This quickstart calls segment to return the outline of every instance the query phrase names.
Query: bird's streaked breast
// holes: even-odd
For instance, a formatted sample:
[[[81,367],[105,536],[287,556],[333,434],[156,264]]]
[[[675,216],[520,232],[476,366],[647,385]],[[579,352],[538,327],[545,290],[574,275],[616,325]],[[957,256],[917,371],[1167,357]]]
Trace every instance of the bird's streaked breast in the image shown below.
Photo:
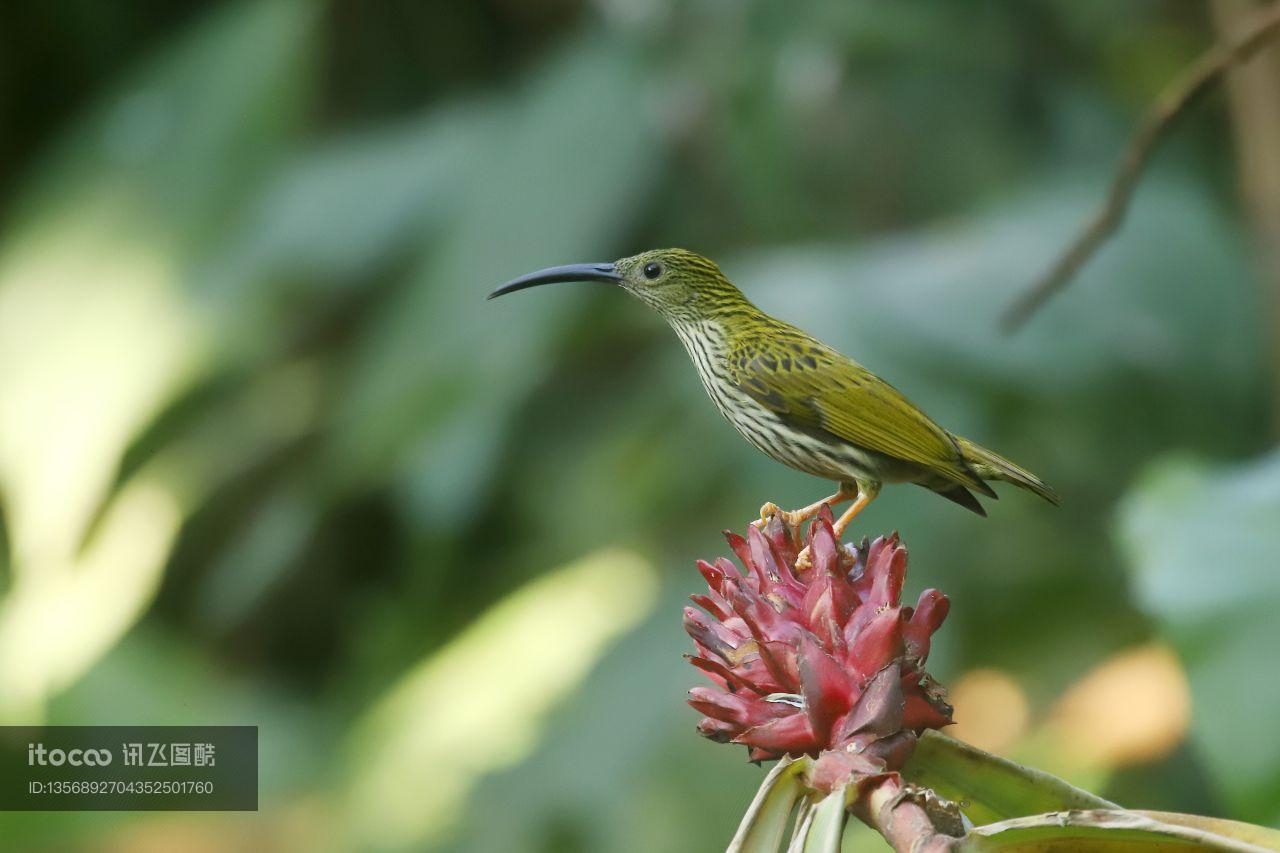
[[[723,416],[756,448],[785,465],[813,475],[839,481],[867,478],[878,479],[882,473],[876,459],[860,449],[848,444],[832,444],[787,425],[775,414],[739,389],[728,367],[729,338],[719,325],[709,320],[698,323],[672,323],[673,327],[687,350],[707,393]]]

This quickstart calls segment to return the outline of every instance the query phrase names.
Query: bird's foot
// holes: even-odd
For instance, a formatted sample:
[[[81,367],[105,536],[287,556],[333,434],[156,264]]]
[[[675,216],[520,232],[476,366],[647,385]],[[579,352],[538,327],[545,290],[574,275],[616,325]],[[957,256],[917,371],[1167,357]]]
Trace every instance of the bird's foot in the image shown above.
[[[811,519],[818,512],[810,507],[806,507],[793,511],[782,510],[776,503],[768,502],[761,507],[759,519],[751,523],[761,531],[776,517],[780,519],[784,525],[793,536],[798,535],[804,523]]]
[[[772,502],[767,502],[761,507],[759,520],[752,523],[761,530],[774,516],[780,516],[784,524],[794,533],[798,533],[803,525],[815,517],[826,506],[834,506],[845,501],[853,499],[857,493],[843,490],[812,504],[793,511],[782,510],[778,505]]]
[[[816,513],[805,514],[808,508],[791,512],[780,509],[776,504],[770,502],[762,506],[759,520],[752,523],[761,530],[775,517],[780,517],[792,537],[793,541],[800,538],[800,527]],[[797,557],[796,568],[802,570],[807,570],[810,566],[809,549],[806,545]]]
[[[759,519],[751,523],[759,529],[763,529],[774,516],[781,515],[786,523],[788,513],[780,508],[776,503],[770,502],[766,502],[760,509]]]
[[[854,499],[853,503],[832,526],[837,542],[841,541],[848,526],[856,517],[878,494],[878,489],[865,488],[860,490]],[[812,565],[809,546],[807,546],[797,555],[796,568],[801,571],[808,570]]]

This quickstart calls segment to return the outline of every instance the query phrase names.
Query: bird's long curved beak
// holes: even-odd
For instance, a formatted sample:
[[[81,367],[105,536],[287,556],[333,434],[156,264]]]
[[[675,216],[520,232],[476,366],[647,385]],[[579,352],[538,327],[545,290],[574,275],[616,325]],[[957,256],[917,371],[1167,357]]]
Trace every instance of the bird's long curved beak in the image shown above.
[[[595,281],[615,283],[623,277],[617,273],[613,263],[599,263],[597,264],[572,264],[548,268],[524,275],[509,282],[490,293],[487,298],[491,299],[503,295],[528,288],[552,283],[576,281]]]

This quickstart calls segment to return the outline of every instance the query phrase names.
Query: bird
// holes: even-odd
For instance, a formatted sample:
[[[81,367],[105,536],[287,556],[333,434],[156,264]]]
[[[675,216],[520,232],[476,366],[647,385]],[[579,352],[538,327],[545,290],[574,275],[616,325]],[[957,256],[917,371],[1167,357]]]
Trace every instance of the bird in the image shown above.
[[[761,508],[759,526],[776,516],[795,531],[827,507],[852,502],[833,524],[837,538],[877,496],[884,484],[915,483],[983,517],[987,512],[976,496],[998,497],[988,481],[1004,481],[1058,506],[1059,494],[1034,474],[990,450],[944,429],[892,385],[843,353],[756,307],[709,259],[686,249],[655,249],[609,263],[559,265],[520,276],[489,293],[489,299],[545,284],[576,281],[608,283],[627,291],[661,315],[681,340],[709,397],[720,412],[748,442],[783,465],[836,483],[835,494],[790,512],[769,501]]]

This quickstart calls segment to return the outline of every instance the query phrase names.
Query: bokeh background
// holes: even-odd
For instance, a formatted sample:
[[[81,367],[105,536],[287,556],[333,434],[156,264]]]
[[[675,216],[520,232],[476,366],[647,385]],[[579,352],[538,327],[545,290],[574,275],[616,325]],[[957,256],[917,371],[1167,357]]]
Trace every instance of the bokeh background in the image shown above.
[[[30,723],[250,723],[262,731],[259,814],[0,814],[5,848],[26,850],[220,850],[703,851],[723,847],[763,773],[739,751],[697,738],[680,607],[700,583],[691,561],[727,553],[718,531],[746,526],[765,499],[798,506],[828,487],[759,456],[716,415],[673,335],[642,306],[607,288],[565,285],[486,304],[491,287],[542,265],[610,259],[654,246],[683,245],[710,255],[761,306],[812,331],[888,377],[940,420],[1038,471],[1065,495],[1059,511],[1009,489],[983,521],[917,488],[889,489],[856,525],[865,534],[899,530],[912,550],[910,593],[937,585],[954,599],[930,668],[953,692],[961,737],[1068,777],[1128,806],[1193,811],[1274,824],[1279,819],[1280,469],[1275,245],[1280,147],[1265,144],[1280,107],[1280,59],[1271,51],[1182,121],[1158,153],[1124,228],[1070,287],[1013,337],[995,330],[1000,310],[1046,267],[1100,197],[1128,133],[1161,86],[1254,8],[1249,2],[880,3],[689,0],[266,0],[255,2],[53,0],[0,6],[0,721]]]

